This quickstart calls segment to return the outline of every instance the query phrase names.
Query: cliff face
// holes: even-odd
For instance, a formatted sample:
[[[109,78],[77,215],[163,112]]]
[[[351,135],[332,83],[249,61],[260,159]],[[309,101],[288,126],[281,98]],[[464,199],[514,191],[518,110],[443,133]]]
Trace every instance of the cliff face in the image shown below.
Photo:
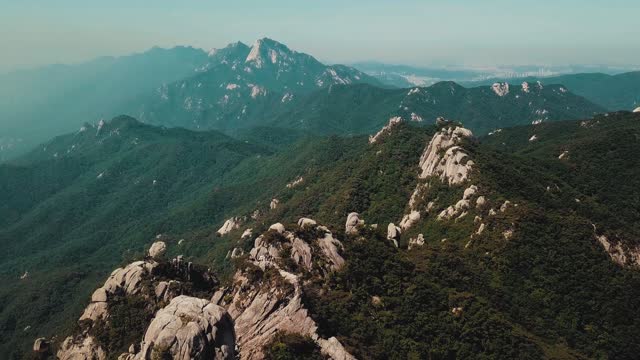
[[[326,227],[317,225],[312,219],[300,218],[297,229],[285,229],[281,223],[273,224],[268,231],[255,239],[255,243],[243,266],[234,276],[233,286],[222,289],[215,294],[212,301],[226,307],[234,321],[240,357],[244,359],[260,359],[264,357],[263,349],[278,332],[293,333],[311,337],[320,348],[323,354],[334,359],[353,359],[336,338],[324,339],[317,334],[317,326],[302,302],[302,284],[304,276],[323,277],[330,272],[338,270],[343,266],[344,260],[340,254],[341,244]]]
[[[57,353],[59,359],[106,359],[117,355],[120,360],[154,359],[169,356],[174,359],[232,359],[238,356],[242,359],[261,359],[265,357],[264,349],[278,333],[293,333],[311,338],[325,356],[334,359],[353,359],[336,338],[324,339],[317,334],[317,326],[302,301],[302,280],[309,277],[321,278],[341,268],[345,262],[340,253],[343,246],[326,227],[317,225],[312,219],[302,218],[294,229],[285,229],[282,224],[275,224],[266,232],[255,239],[254,246],[248,255],[239,257],[241,264],[230,285],[221,288],[215,277],[206,269],[185,261],[180,257],[167,261],[163,258],[166,245],[161,242],[154,243],[145,259],[115,270],[102,286],[95,291],[89,304],[79,319],[79,330],[62,342]],[[125,352],[114,354],[118,349],[105,339],[104,332],[116,331],[114,310],[122,299],[143,298],[142,311],[152,314],[141,332],[137,334],[137,340],[132,342]]]

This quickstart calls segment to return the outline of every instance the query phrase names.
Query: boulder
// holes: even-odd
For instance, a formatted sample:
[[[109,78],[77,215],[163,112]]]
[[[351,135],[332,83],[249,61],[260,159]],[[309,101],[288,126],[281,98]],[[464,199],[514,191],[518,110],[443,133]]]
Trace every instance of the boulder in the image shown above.
[[[425,242],[423,234],[418,234],[417,238],[412,238],[409,240],[408,249],[410,250],[415,247],[418,246],[423,246]]]
[[[88,336],[81,339],[76,339],[72,337],[68,337],[61,345],[57,353],[57,360],[107,360],[107,353],[99,346],[97,341],[92,336]]]
[[[472,185],[465,189],[465,190],[463,194],[463,198],[464,200],[468,200],[471,199],[472,196],[475,195],[478,189],[477,186],[473,185]]]
[[[223,236],[228,233],[240,227],[240,219],[236,217],[234,217],[225,221],[225,222],[220,229],[218,229],[217,233],[221,236]]]
[[[42,354],[49,352],[50,348],[50,344],[48,340],[46,338],[42,337],[35,340],[33,346],[33,351],[37,353]]]
[[[238,247],[234,248],[231,254],[231,258],[234,259],[242,256],[243,254],[244,256],[244,252],[242,248],[236,248]]]
[[[274,223],[276,224],[272,224],[269,228],[269,230],[274,230],[279,233],[282,234],[285,232],[285,228],[283,224],[279,223]]]
[[[163,358],[167,355],[174,359],[235,359],[235,335],[233,321],[225,309],[207,300],[182,295],[175,298],[164,308],[159,310],[146,331],[140,353],[135,357],[142,359]]]
[[[486,198],[483,196],[479,196],[476,201],[476,208],[481,209],[486,205]]]
[[[392,241],[397,248],[398,246],[398,242],[400,238],[401,231],[400,227],[397,226],[393,223],[388,224],[387,239]]]
[[[152,258],[156,260],[161,260],[164,256],[166,252],[167,248],[166,244],[162,241],[158,241],[153,243],[151,247],[149,248],[148,255]]]
[[[300,228],[311,227],[316,226],[317,225],[316,221],[309,218],[303,218],[305,217],[298,219],[298,225]]]
[[[421,216],[420,212],[415,210],[413,210],[408,214],[404,215],[404,216],[400,223],[400,227],[405,230],[409,228],[415,223],[420,220]]]
[[[252,230],[253,229],[249,228],[242,233],[241,238],[241,239],[250,238],[252,235]]]
[[[354,234],[358,232],[358,226],[360,225],[364,225],[364,220],[359,219],[359,214],[355,212],[353,212],[348,215],[345,227],[345,232],[348,234]]]
[[[271,200],[270,205],[270,209],[276,209],[279,204],[279,200],[275,198]]]

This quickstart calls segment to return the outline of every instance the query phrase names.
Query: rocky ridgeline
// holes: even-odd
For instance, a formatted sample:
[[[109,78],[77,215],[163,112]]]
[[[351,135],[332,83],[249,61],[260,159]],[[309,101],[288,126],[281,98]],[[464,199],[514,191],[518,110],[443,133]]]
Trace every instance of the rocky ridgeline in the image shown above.
[[[345,262],[341,255],[342,245],[327,228],[308,218],[301,218],[295,229],[287,229],[280,223],[272,225],[269,230],[255,239],[253,249],[245,256],[237,253],[238,269],[230,285],[223,288],[209,269],[187,262],[181,257],[165,260],[166,244],[160,240],[152,245],[146,258],[115,270],[100,288],[93,293],[91,301],[79,319],[79,329],[60,344],[56,355],[60,360],[87,359],[103,360],[117,355],[119,360],[131,360],[165,358],[183,359],[261,359],[265,357],[263,350],[279,332],[293,333],[311,337],[317,343],[323,354],[333,359],[354,359],[336,338],[324,339],[317,334],[317,325],[303,304],[302,278],[322,277],[341,268]],[[96,335],[100,329],[108,328],[112,314],[111,308],[119,298],[141,297],[155,314],[138,341],[130,345],[128,351],[121,354],[110,354]],[[41,337],[34,344],[34,351],[40,353],[50,351],[50,343]]]
[[[464,140],[473,136],[470,130],[457,126],[448,126],[443,128],[433,136],[422,153],[419,162],[420,173],[418,177],[420,181],[409,200],[409,213],[404,215],[400,223],[400,228],[407,229],[417,222],[425,214],[431,211],[435,204],[431,202],[423,205],[421,199],[424,198],[430,187],[428,180],[434,176],[451,186],[461,184],[467,180],[475,164],[466,151],[461,145]]]
[[[221,289],[214,295],[212,301],[227,308],[234,321],[240,355],[244,359],[260,359],[264,357],[263,347],[268,344],[279,331],[310,336],[317,344],[325,355],[335,359],[353,359],[336,338],[323,339],[317,333],[317,324],[310,316],[302,301],[303,292],[301,283],[303,275],[323,276],[344,266],[344,260],[340,254],[342,245],[326,227],[317,225],[313,219],[301,218],[296,229],[288,230],[280,223],[273,224],[268,231],[255,239],[253,248],[248,255],[245,263],[233,278],[233,286]]]

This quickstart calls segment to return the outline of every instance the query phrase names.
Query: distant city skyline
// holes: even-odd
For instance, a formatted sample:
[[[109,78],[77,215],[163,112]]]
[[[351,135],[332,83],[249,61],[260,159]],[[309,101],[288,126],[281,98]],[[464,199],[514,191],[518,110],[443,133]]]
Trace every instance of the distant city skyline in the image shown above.
[[[640,10],[640,2],[628,0],[610,0],[605,2],[594,0],[544,0],[528,3],[503,0],[474,1],[470,0],[408,0],[391,2],[382,0],[325,1],[316,3],[284,0],[228,2],[187,0],[183,1],[158,0],[151,3],[139,0],[113,0],[107,3],[73,0],[46,1],[42,0],[7,1],[0,13],[0,48],[4,49],[0,62],[0,72],[58,63],[78,63],[102,56],[120,56],[145,51],[152,47],[192,46],[206,50],[222,47],[231,42],[242,41],[250,45],[258,38],[269,37],[286,44],[294,50],[308,53],[323,61],[334,63],[351,63],[361,61],[372,61],[419,66],[474,66],[534,65],[557,66],[569,64],[640,65],[639,29],[634,23]]]

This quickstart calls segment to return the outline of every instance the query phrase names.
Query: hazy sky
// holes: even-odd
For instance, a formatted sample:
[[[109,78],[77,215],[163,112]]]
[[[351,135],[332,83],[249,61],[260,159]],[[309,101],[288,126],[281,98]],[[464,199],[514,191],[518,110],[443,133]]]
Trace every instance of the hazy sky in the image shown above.
[[[368,60],[427,65],[461,64],[469,65],[536,64],[640,64],[640,27],[638,23],[640,1],[634,0],[347,0],[112,0],[106,1],[84,0],[0,0],[0,71],[43,64],[78,62],[102,55],[121,55],[145,50],[155,45],[166,47],[188,45],[209,49],[239,40],[250,44],[258,37],[271,37],[299,51],[308,52],[322,60],[333,62]]]

